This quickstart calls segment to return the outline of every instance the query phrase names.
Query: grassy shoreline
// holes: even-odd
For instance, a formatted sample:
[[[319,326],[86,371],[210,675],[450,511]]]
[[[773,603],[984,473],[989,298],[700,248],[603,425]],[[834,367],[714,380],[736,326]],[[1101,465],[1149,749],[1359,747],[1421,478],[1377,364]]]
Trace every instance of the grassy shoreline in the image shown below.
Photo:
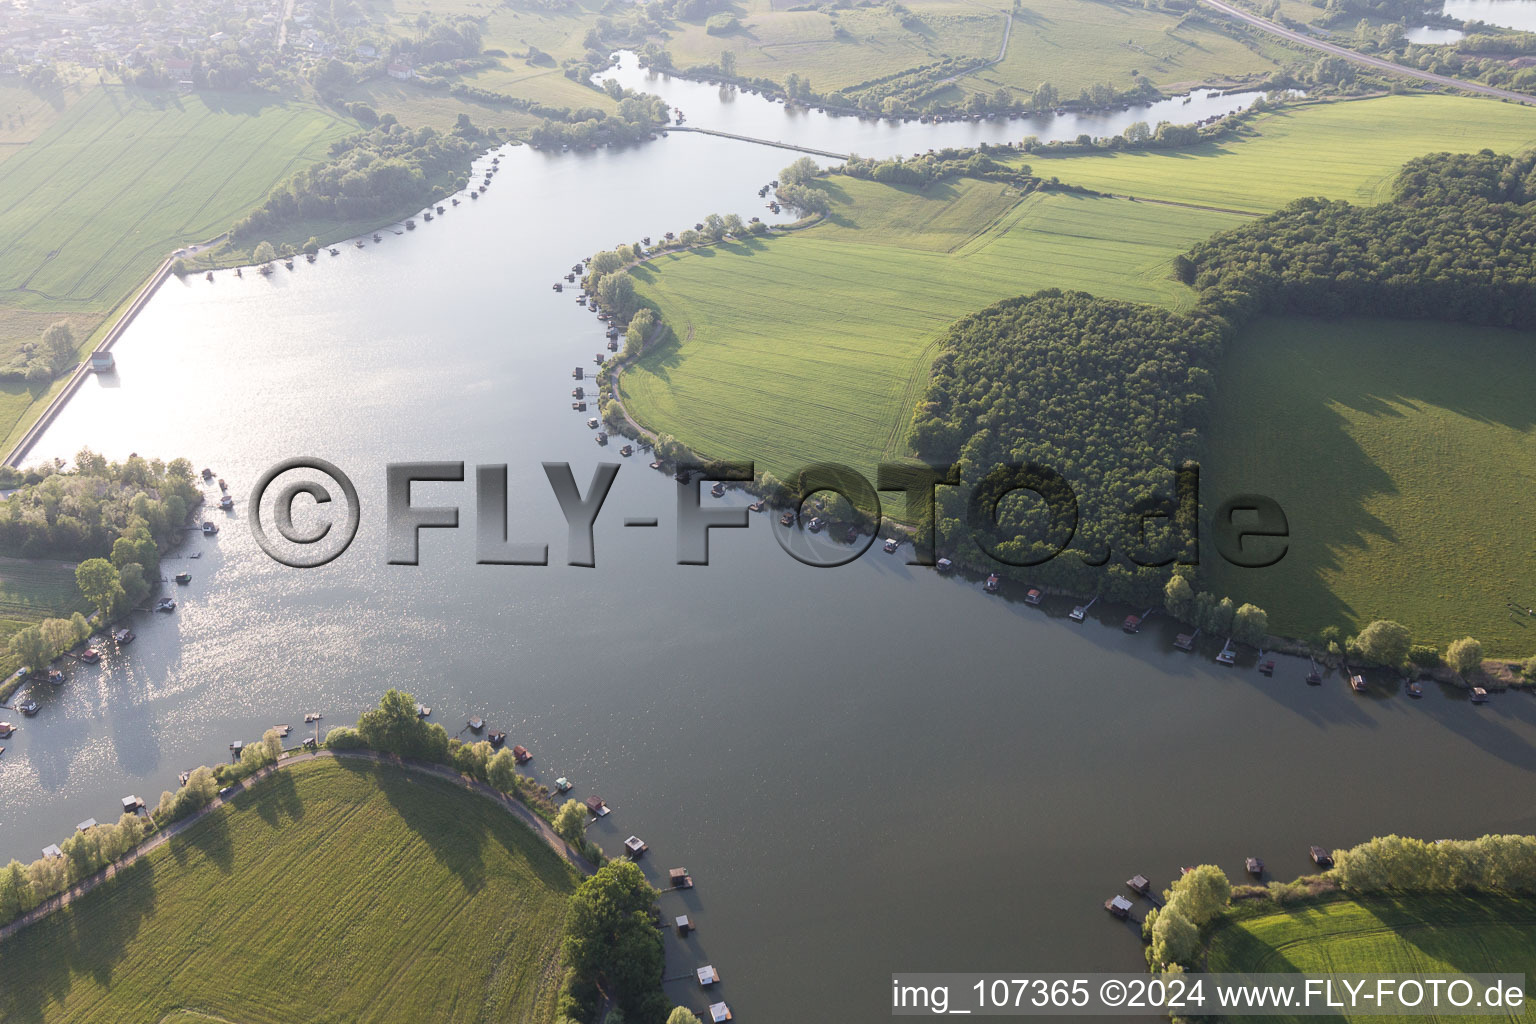
[[[575,890],[576,873],[529,829],[488,800],[465,794],[449,781],[355,758],[323,758],[282,768],[121,872],[100,892],[89,893],[5,941],[3,963],[40,981],[0,991],[0,1015],[45,1021],[71,1019],[85,1007],[113,1007],[118,1019],[152,1019],[189,1004],[231,1019],[296,1019],[316,997],[354,1020],[474,1020],[486,1004],[512,1019],[552,1023],[559,981],[559,944],[567,898]],[[280,983],[298,973],[307,978],[304,987]],[[340,909],[315,916],[315,907]]]

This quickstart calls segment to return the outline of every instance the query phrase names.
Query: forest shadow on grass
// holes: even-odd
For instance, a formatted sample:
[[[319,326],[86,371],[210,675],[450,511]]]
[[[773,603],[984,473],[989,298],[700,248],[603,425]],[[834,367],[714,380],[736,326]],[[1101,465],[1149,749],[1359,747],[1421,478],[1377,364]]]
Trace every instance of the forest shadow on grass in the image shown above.
[[[337,764],[347,771],[370,779],[405,823],[428,847],[436,860],[454,874],[467,891],[476,891],[484,884],[487,870],[482,851],[487,831],[483,822],[477,822],[474,817],[455,812],[459,796],[449,800],[434,800],[433,796],[451,784],[430,776],[419,775],[409,770],[360,758],[337,758]],[[466,794],[462,799],[476,799]]]
[[[115,966],[136,937],[143,922],[156,912],[156,881],[153,861],[142,859],[62,912],[58,910],[0,946],[0,972],[8,981],[0,990],[0,1019],[10,1024],[33,1024],[44,1020],[48,1006],[67,997],[77,975],[88,975],[103,988],[111,984]]]

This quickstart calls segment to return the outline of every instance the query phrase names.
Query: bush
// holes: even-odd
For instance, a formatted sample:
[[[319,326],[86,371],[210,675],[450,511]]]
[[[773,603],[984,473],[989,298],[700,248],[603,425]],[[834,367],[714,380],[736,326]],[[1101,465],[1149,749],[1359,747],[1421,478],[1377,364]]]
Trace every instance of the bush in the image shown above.
[[[717,35],[727,34],[736,30],[740,24],[736,16],[725,13],[721,13],[710,16],[705,23],[707,33]]]
[[[329,750],[342,750],[359,749],[366,745],[362,737],[355,728],[347,727],[338,727],[328,730],[323,745]]]

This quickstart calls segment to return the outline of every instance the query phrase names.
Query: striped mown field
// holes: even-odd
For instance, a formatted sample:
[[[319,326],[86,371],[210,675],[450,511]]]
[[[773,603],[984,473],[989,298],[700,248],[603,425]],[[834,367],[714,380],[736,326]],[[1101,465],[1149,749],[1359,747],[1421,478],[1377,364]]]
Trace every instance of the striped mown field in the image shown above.
[[[399,1022],[504,1020],[538,1024],[553,1022],[560,979],[559,950],[575,870],[496,804],[440,780],[370,763],[322,759],[283,770],[212,814],[114,880],[0,945],[0,1019],[16,1022],[218,1020],[263,1024],[293,1021]]]
[[[671,434],[710,457],[750,459],[777,476],[789,475],[809,462],[829,460],[864,468],[906,454],[905,436],[913,405],[925,386],[939,336],[953,321],[1000,299],[1048,287],[1086,290],[1099,295],[1176,306],[1194,297],[1168,275],[1170,258],[1196,241],[1246,219],[1238,215],[1061,193],[1036,193],[1023,198],[998,183],[964,179],[920,192],[835,176],[825,184],[837,202],[829,221],[790,236],[735,243],[657,259],[633,272],[643,298],[657,307],[676,335],[623,374],[621,385],[630,413],[649,428]]]
[[[272,186],[298,169],[323,159],[329,143],[357,127],[308,102],[278,102],[258,94],[173,94],[94,84],[49,129],[0,164],[0,303],[32,309],[105,311],[129,293],[172,249],[218,235],[263,198]]]
[[[1240,914],[1217,925],[1210,941],[1206,969],[1212,972],[1259,973],[1354,973],[1376,974],[1536,973],[1536,900],[1480,895],[1403,895],[1302,903],[1267,914]],[[1225,1019],[1273,1022],[1313,1020],[1317,1017],[1232,1016]],[[1478,1019],[1524,1019],[1523,1014],[1494,1013]],[[1351,1018],[1364,1021],[1403,1020],[1398,1017],[1364,1016]],[[1456,1020],[1451,1016],[1423,1016],[1413,1020]]]

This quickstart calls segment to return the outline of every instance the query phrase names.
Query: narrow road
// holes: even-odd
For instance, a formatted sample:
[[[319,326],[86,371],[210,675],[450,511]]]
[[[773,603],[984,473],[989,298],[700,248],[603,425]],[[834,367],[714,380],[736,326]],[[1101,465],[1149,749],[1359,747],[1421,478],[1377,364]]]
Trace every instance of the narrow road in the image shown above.
[[[395,766],[410,771],[437,776],[499,803],[504,809],[530,828],[556,853],[564,858],[585,875],[592,875],[596,868],[572,848],[540,817],[513,798],[486,784],[468,778],[444,766],[361,750],[340,753],[323,750],[285,756],[280,762],[262,769],[237,786],[239,795],[277,772],[302,763],[325,757],[362,759]],[[191,815],[160,830],[116,861],[41,903],[33,909],[0,928],[1,942],[28,926],[71,903],[114,878],[121,872],[228,803],[225,799],[216,796],[208,805]]]
[[[1200,0],[1206,5],[1222,13],[1263,30],[1314,49],[1331,54],[1361,65],[1448,87],[1529,105],[1536,105],[1536,97],[1420,70],[1354,51],[1287,28],[1218,0]]]

